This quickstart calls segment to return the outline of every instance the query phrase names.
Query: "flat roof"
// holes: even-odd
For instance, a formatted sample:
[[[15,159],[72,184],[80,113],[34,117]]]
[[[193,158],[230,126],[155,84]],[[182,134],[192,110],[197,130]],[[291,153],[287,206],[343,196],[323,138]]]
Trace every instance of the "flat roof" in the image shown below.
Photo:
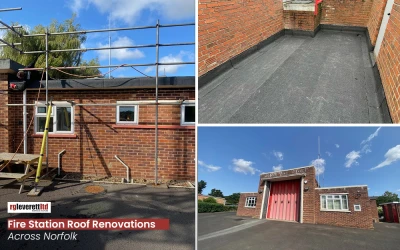
[[[20,68],[24,68],[24,66],[12,60],[8,59],[0,59],[0,73],[17,73]]]
[[[68,79],[52,80],[48,80],[48,89],[53,90],[71,90],[84,89],[88,90],[93,89],[115,89],[138,88],[155,88],[156,82],[156,78],[152,77],[139,77],[135,78],[116,78],[112,79],[104,78],[78,79]],[[159,88],[195,88],[195,76],[177,76],[175,77],[159,77],[158,84]],[[32,89],[45,88],[45,81],[33,81],[27,83],[26,89]],[[23,85],[24,82],[16,80],[9,82],[19,85]]]
[[[400,202],[389,202],[387,203],[382,203],[378,205],[381,205],[394,204],[400,204]]]
[[[331,189],[342,188],[346,188],[361,187],[367,187],[367,185],[354,185],[350,186],[338,186],[330,187],[326,187],[314,188],[317,189]]]
[[[365,32],[349,32],[321,29],[315,37],[283,35],[269,45],[255,51],[240,62],[231,59],[231,67],[227,71],[219,73],[199,89],[199,123],[243,123],[341,123],[376,123],[391,122],[383,93],[382,86],[370,60]]]

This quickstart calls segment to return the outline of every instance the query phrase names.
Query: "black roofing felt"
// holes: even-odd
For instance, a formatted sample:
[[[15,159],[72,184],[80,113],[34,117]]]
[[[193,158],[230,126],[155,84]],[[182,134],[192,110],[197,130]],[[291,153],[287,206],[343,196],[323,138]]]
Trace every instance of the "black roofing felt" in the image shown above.
[[[156,83],[156,78],[125,78],[105,79],[101,78],[89,79],[78,79],[56,80],[48,80],[48,88],[51,89],[106,89],[110,88],[115,89],[122,88],[154,88]],[[159,77],[159,81],[158,83],[160,88],[195,88],[195,76],[189,76],[187,77]],[[29,82],[25,85],[27,89],[37,89],[40,85],[40,81],[35,81],[33,82]],[[41,87],[44,88],[45,86],[45,81],[41,81]],[[22,85],[22,83],[12,82],[18,85]]]
[[[234,64],[231,68],[211,80],[199,90],[199,123],[372,123],[391,122],[383,92],[382,85],[379,81],[376,70],[372,65],[364,32],[348,32],[328,30],[321,30],[313,37],[285,35],[253,53],[243,60]]]
[[[21,68],[22,68],[26,67],[12,60],[8,59],[0,59],[0,70],[8,70],[10,69],[14,71],[15,72],[19,72],[17,71]]]

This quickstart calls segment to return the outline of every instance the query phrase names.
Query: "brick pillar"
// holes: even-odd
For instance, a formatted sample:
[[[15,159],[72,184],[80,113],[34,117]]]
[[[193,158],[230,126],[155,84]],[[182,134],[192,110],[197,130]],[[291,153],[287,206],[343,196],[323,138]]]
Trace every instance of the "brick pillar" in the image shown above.
[[[2,73],[0,73],[0,152],[9,152],[10,147],[9,128],[9,116],[8,107],[5,105],[9,103],[8,82],[8,74]]]

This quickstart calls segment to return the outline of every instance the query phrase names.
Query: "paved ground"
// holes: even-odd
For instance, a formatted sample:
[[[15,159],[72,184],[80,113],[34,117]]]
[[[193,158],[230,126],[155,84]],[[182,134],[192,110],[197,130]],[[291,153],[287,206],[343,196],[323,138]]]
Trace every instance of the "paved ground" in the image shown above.
[[[264,220],[260,220],[260,224],[255,223],[253,219],[243,218],[242,224],[227,228],[236,222],[232,222],[243,217],[235,217],[233,213],[217,213],[210,216],[207,214],[199,214],[199,236],[198,249],[201,250],[227,249],[231,250],[254,249],[314,249],[330,249],[335,250],[339,249],[364,250],[366,249],[377,250],[389,249],[398,250],[400,245],[400,224],[380,223],[374,224],[375,230],[368,230],[319,225],[303,224],[288,222],[283,222]],[[214,221],[218,221],[219,227],[214,229],[206,224],[214,223]]]
[[[375,87],[376,81],[374,77],[364,33],[321,30],[314,38],[302,36],[284,36],[245,59],[226,72],[222,74],[199,90],[199,123],[381,123],[384,116],[378,107],[382,104],[382,99]]]
[[[129,185],[109,184],[101,184],[108,192],[101,194],[88,194],[83,190],[88,184],[59,182],[38,197],[28,197],[24,194],[18,195],[18,189],[6,188],[1,188],[4,181],[0,182],[0,249],[85,249],[173,249],[190,250],[194,249],[195,239],[195,202],[193,190],[155,188]],[[7,229],[6,218],[34,218],[39,215],[24,214],[15,216],[7,213],[7,201],[52,201],[52,215],[42,214],[39,218],[170,218],[170,230],[164,231],[77,231],[79,242],[71,241],[6,241],[10,233]],[[26,230],[19,233],[27,233]],[[43,231],[39,232],[43,235]]]

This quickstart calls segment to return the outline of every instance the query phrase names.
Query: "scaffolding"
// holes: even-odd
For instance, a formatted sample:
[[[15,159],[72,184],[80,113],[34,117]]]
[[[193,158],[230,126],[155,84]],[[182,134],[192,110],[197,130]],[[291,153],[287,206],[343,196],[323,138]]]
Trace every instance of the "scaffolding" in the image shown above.
[[[195,65],[194,61],[186,62],[160,63],[159,59],[159,47],[184,46],[195,45],[195,42],[170,43],[160,44],[160,29],[163,28],[189,26],[194,26],[196,23],[167,24],[165,25],[161,25],[158,19],[156,25],[120,28],[115,28],[88,30],[84,30],[64,32],[57,32],[51,33],[46,30],[46,32],[42,34],[22,34],[17,29],[22,27],[21,25],[11,26],[1,20],[0,22],[3,26],[0,29],[5,30],[9,30],[16,34],[22,41],[18,43],[9,43],[0,38],[0,47],[8,46],[22,54],[45,54],[45,68],[23,68],[18,70],[23,71],[43,70],[46,74],[45,83],[45,101],[47,106],[49,106],[48,80],[49,80],[48,74],[49,70],[89,69],[90,68],[109,68],[130,67],[144,75],[146,75],[136,69],[133,67],[146,66],[156,66],[155,87],[155,101],[141,102],[145,105],[155,105],[155,152],[154,156],[155,164],[154,174],[155,178],[155,185],[158,184],[158,125],[158,105],[178,105],[182,104],[182,101],[170,102],[160,102],[158,93],[159,77],[159,66],[168,65]],[[83,52],[99,50],[133,49],[138,49],[141,48],[156,48],[156,63],[132,64],[113,65],[99,66],[82,66],[54,67],[50,66],[48,61],[50,53],[75,52]],[[49,36],[82,34],[121,31],[143,30],[144,29],[156,29],[156,43],[152,44],[128,46],[114,46],[93,48],[81,48],[71,49],[49,50],[48,42]],[[44,37],[45,41],[45,51],[24,51],[16,47],[23,44],[23,39],[30,37]],[[78,104],[72,103],[77,106],[93,105],[106,106],[115,106],[116,104],[105,103],[103,104]],[[46,140],[45,148],[46,154],[46,169],[48,172],[48,146],[48,140]],[[22,106],[25,108],[28,106],[36,106],[36,104],[25,104],[10,104],[7,106]],[[22,8],[10,8],[6,9],[0,9],[0,12],[9,11],[22,10]],[[26,154],[26,145],[24,145],[24,154]],[[24,137],[24,144],[26,144],[26,134]],[[24,114],[24,119],[25,117],[26,111]]]

